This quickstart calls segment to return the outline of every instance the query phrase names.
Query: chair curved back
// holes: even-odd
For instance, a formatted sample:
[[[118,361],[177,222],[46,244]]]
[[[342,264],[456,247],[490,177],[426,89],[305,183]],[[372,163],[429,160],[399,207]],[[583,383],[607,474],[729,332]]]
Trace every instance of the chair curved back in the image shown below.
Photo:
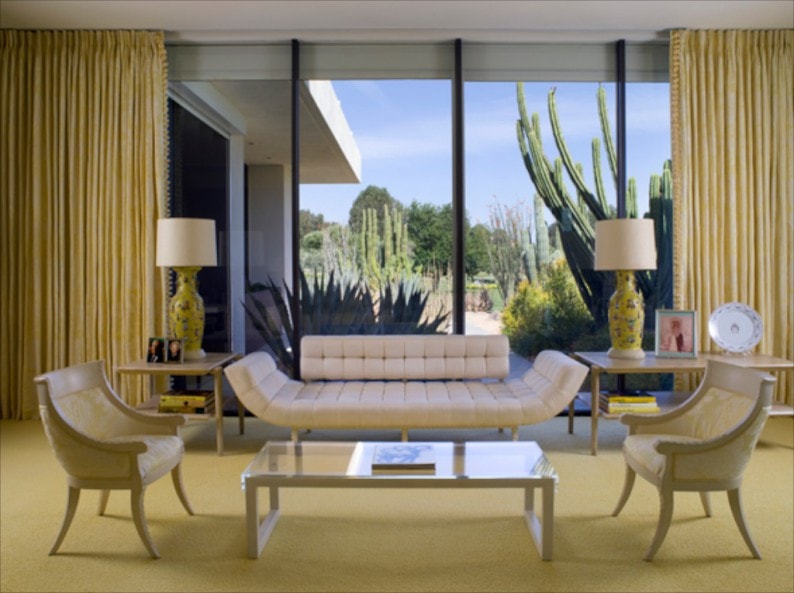
[[[647,416],[621,415],[621,422],[629,426],[629,435],[624,441],[623,452],[626,463],[626,476],[622,493],[612,515],[618,515],[631,493],[636,473],[655,484],[660,494],[660,513],[655,536],[645,555],[645,560],[651,560],[662,543],[671,521],[674,491],[699,491],[707,517],[711,515],[708,492],[726,490],[734,518],[747,545],[756,558],[760,558],[760,552],[750,536],[743,514],[739,490],[744,473],[769,414],[776,379],[768,374],[729,363],[709,360],[704,378],[690,398],[672,411]]]
[[[186,420],[178,415],[150,416],[135,410],[122,401],[115,393],[107,380],[103,361],[94,361],[45,373],[35,378],[40,414],[45,432],[57,459],[68,476],[69,497],[63,525],[50,554],[56,553],[64,538],[76,511],[80,490],[85,488],[102,490],[99,515],[103,515],[110,489],[129,489],[131,493],[131,507],[134,523],[141,539],[152,557],[157,558],[159,554],[148,531],[143,513],[143,494],[147,485],[170,472],[179,498],[188,513],[193,514],[182,484],[180,466],[185,446],[176,431]]]
[[[133,470],[130,457],[104,452],[97,446],[99,441],[104,441],[123,434],[124,418],[116,403],[122,404],[107,382],[102,361],[94,361],[49,372],[38,377],[36,381],[40,415],[49,441],[60,464],[70,476],[84,479],[93,478],[120,478],[131,477]]]
[[[640,432],[682,435],[712,444],[707,450],[676,455],[676,463],[666,464],[665,469],[673,480],[727,481],[740,479],[747,465],[768,416],[773,396],[774,378],[764,373],[722,362],[710,360],[702,382],[686,403],[682,405],[676,418],[670,421],[668,426],[643,426]]]

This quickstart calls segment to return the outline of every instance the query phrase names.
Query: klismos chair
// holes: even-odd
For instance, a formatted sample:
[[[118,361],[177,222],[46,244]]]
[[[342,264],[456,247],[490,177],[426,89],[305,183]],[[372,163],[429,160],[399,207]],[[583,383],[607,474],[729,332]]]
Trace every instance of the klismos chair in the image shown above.
[[[745,542],[756,559],[762,557],[749,532],[742,510],[740,488],[744,472],[768,416],[772,401],[775,378],[765,373],[721,362],[708,361],[705,376],[695,392],[684,403],[669,412],[647,416],[627,414],[621,416],[620,421],[629,427],[629,434],[622,445],[626,465],[625,482],[621,496],[612,515],[617,516],[624,506],[631,492],[637,474],[654,484],[659,490],[660,512],[656,533],[643,559],[651,561],[662,543],[670,525],[673,511],[673,491],[698,491],[707,517],[712,515],[708,495],[709,491],[726,491],[734,518]]]
[[[35,378],[41,418],[48,438],[58,460],[67,474],[68,500],[64,521],[50,554],[57,552],[75,515],[81,489],[101,489],[99,515],[104,515],[110,490],[131,490],[131,512],[138,534],[152,558],[159,558],[159,554],[151,538],[145,520],[143,503],[145,487],[170,472],[179,499],[190,516],[194,513],[184,491],[181,475],[181,462],[184,452],[184,444],[176,429],[185,422],[184,417],[176,414],[157,416],[141,413],[130,407],[117,396],[108,382],[102,361],[95,361],[49,372]]]

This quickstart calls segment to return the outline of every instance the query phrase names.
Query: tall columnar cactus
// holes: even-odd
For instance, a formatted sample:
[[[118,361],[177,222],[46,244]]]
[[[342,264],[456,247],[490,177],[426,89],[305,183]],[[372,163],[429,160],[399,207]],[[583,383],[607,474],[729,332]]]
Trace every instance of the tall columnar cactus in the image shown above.
[[[673,253],[672,230],[673,214],[672,191],[672,164],[669,159],[664,165],[662,175],[652,175],[650,182],[649,215],[655,222],[655,236],[657,251],[657,270],[648,272],[649,282],[654,288],[654,308],[671,308],[673,304],[673,278],[672,269]]]
[[[384,206],[383,221],[384,237],[380,236],[378,230],[380,228],[376,208],[363,209],[361,227],[358,243],[360,253],[359,258],[361,274],[367,283],[374,289],[380,288],[386,284],[400,281],[400,279],[413,274],[413,263],[408,253],[407,232],[407,225],[403,220],[402,213],[395,209],[391,210]]]
[[[544,216],[545,209],[542,198],[535,192],[533,209],[535,218],[536,250],[537,264],[539,269],[544,274],[550,262],[550,244],[549,229]]]
[[[519,147],[530,178],[538,193],[557,221],[564,253],[581,295],[591,313],[599,324],[606,324],[608,299],[613,286],[613,274],[608,272],[598,272],[593,269],[594,255],[594,221],[612,218],[613,214],[608,205],[602,177],[599,139],[593,139],[592,152],[596,192],[592,192],[586,187],[582,166],[573,160],[563,137],[556,109],[555,89],[551,89],[548,96],[549,117],[555,142],[560,155],[553,163],[545,154],[541,140],[539,117],[535,112],[530,119],[527,113],[523,84],[517,83],[519,117],[517,128]],[[605,90],[600,86],[597,98],[602,135],[614,184],[617,188],[617,161],[607,113]],[[657,279],[669,275],[671,262],[659,257],[658,272],[637,274],[638,286],[646,300],[656,303]],[[663,191],[655,195],[652,189],[650,197],[660,199],[659,206],[651,209],[651,215],[657,222],[657,232],[666,232],[665,240],[670,241],[671,206]],[[637,217],[637,204],[636,183],[630,178],[626,194],[627,216]],[[575,200],[568,192],[564,179],[563,169],[576,191]]]

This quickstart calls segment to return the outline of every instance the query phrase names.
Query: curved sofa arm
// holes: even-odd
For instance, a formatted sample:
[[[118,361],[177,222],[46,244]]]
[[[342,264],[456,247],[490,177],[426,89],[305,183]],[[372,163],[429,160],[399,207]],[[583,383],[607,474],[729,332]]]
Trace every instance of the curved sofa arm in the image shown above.
[[[264,418],[267,409],[272,403],[281,388],[292,381],[289,377],[278,369],[275,360],[267,353],[263,351],[256,351],[248,354],[241,359],[226,367],[224,372],[238,400],[252,413],[260,418]]]
[[[564,410],[576,396],[589,371],[589,367],[558,351],[546,350],[540,352],[536,357],[530,369],[520,378],[542,402],[550,417]]]

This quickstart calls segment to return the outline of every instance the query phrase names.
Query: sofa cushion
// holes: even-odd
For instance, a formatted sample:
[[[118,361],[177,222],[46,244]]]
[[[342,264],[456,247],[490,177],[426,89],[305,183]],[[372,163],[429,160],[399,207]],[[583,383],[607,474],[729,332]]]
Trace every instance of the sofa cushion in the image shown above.
[[[509,375],[509,344],[506,336],[410,335],[406,336],[305,336],[301,343],[301,372],[303,380],[454,380],[491,378],[500,379]]]

